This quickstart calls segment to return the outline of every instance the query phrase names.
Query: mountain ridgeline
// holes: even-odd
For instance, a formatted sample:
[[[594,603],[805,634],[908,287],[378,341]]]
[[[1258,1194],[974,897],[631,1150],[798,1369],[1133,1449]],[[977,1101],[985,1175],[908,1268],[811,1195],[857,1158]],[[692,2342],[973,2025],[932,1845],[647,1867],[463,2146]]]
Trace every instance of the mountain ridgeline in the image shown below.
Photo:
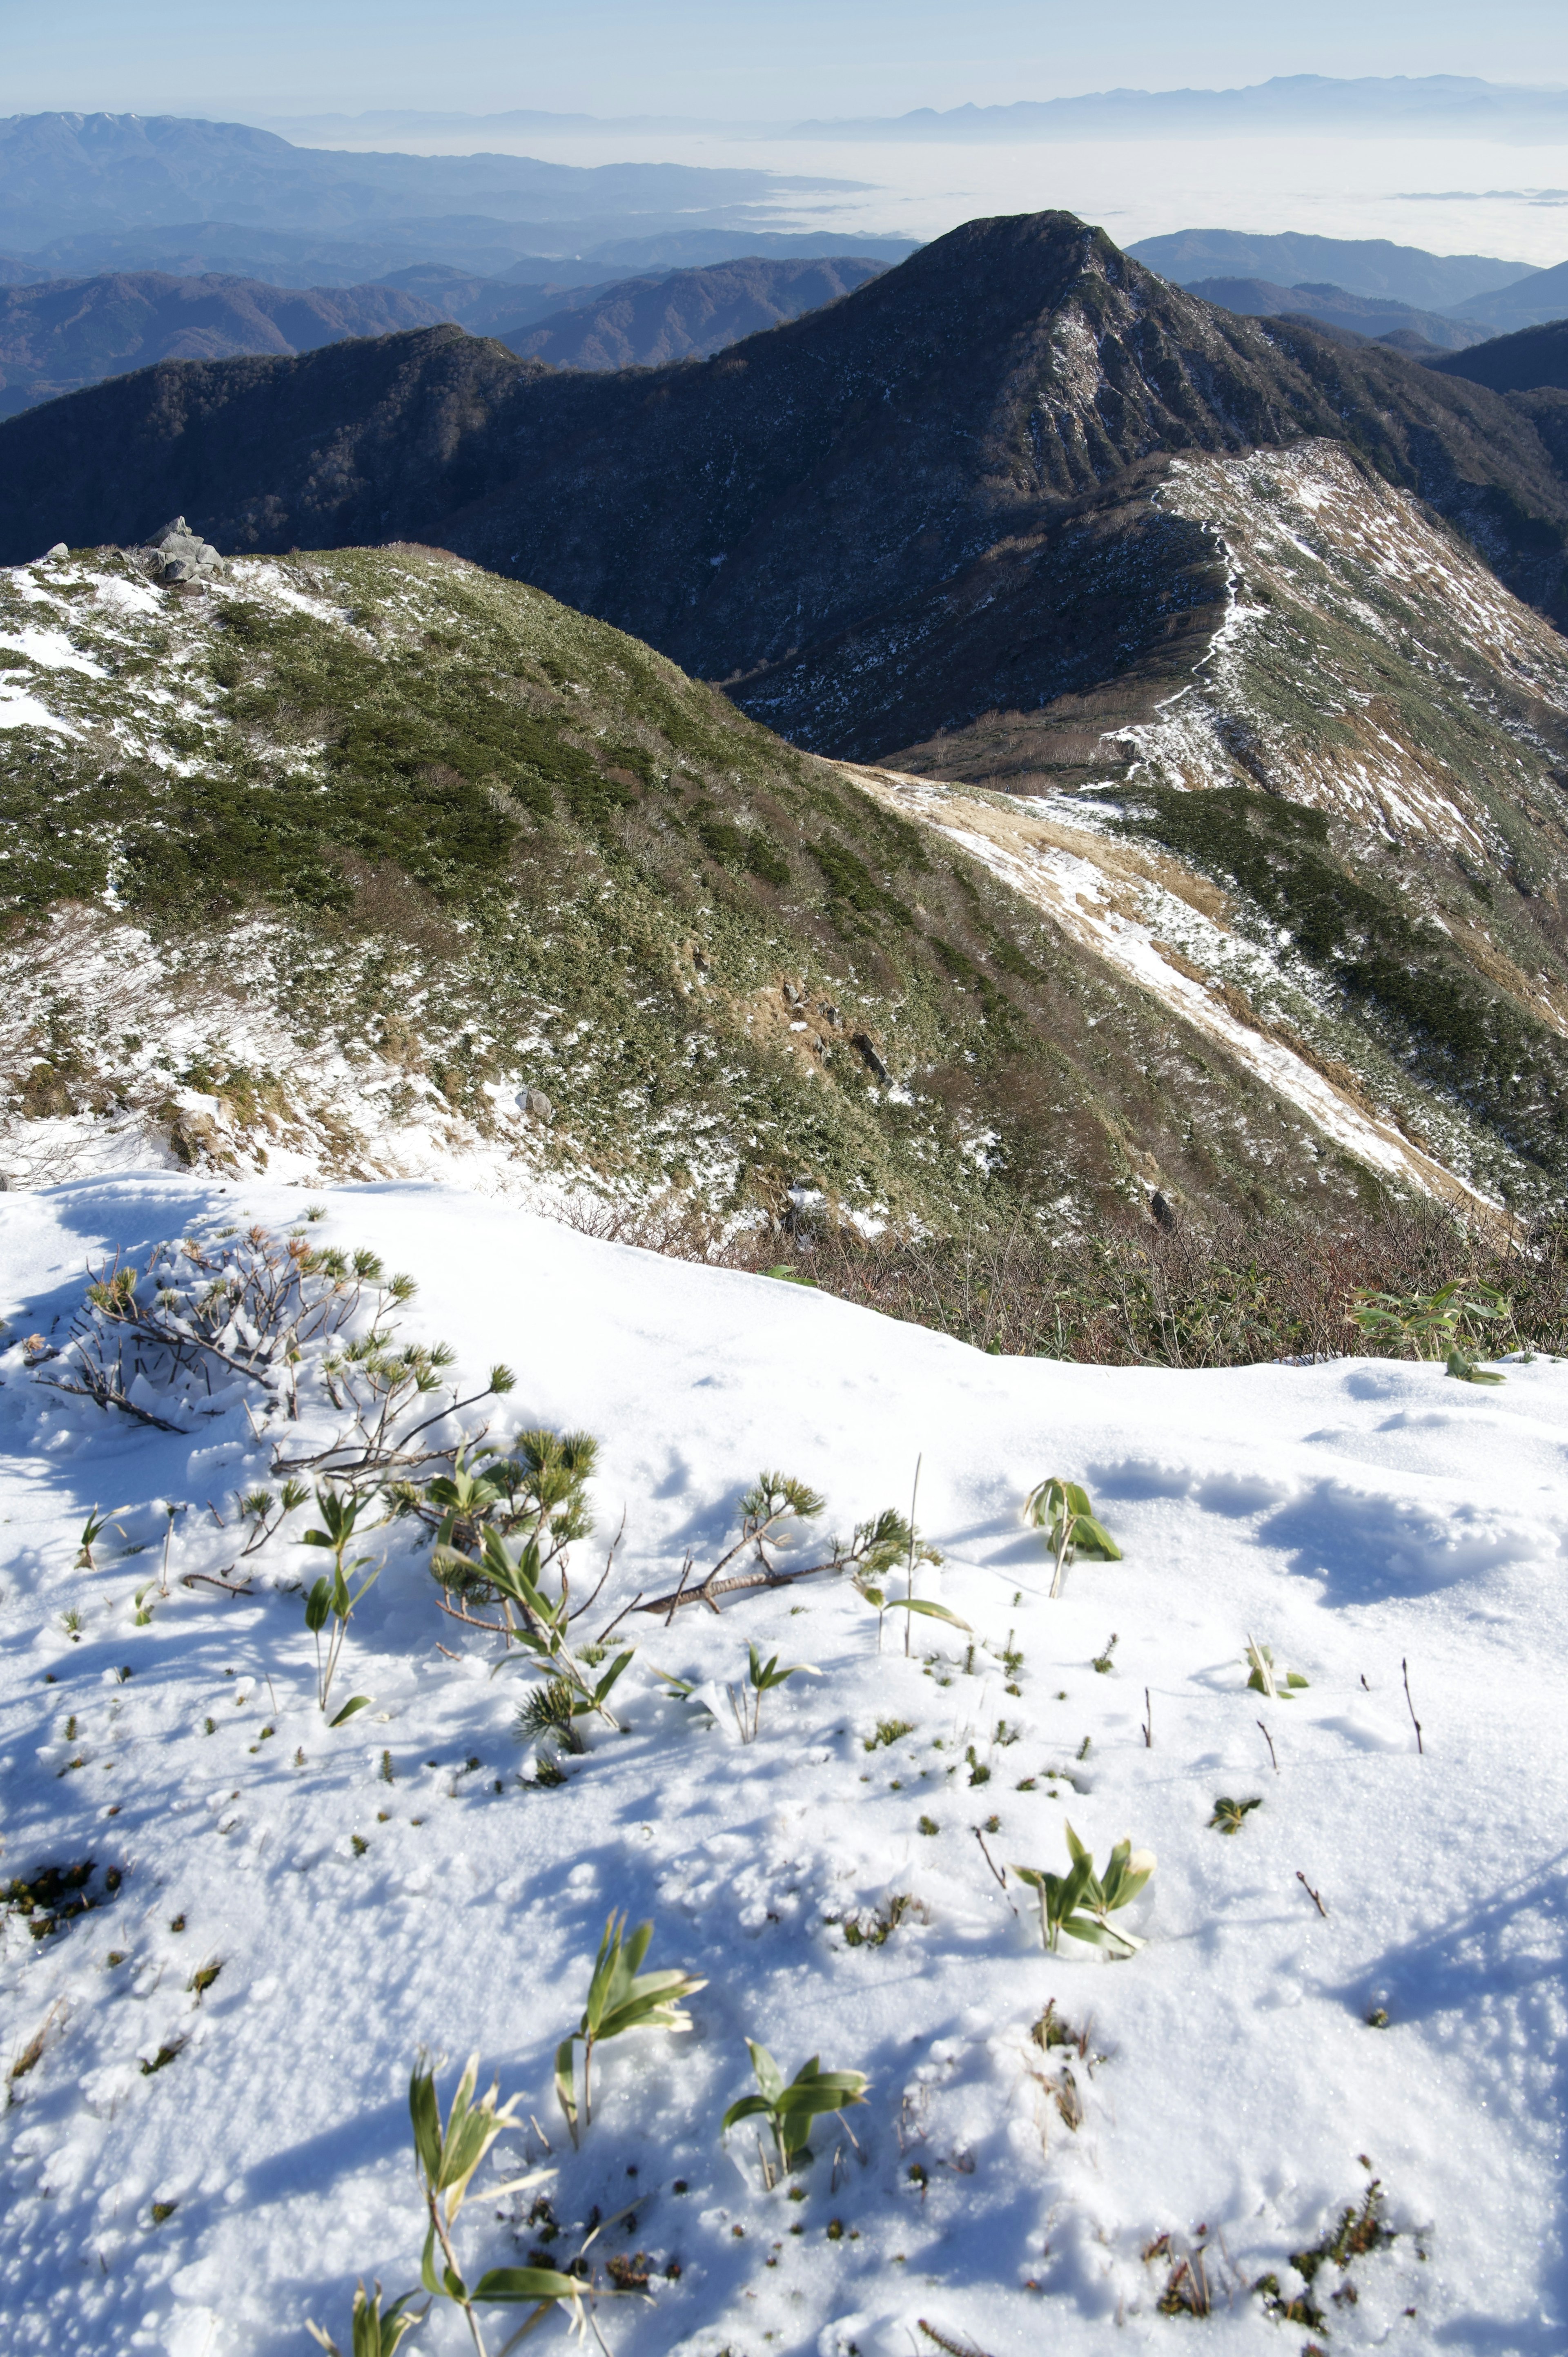
[[[1568,487],[1526,404],[1369,346],[1349,349],[1304,320],[1258,322],[1219,310],[1155,277],[1069,214],[972,221],[832,305],[695,364],[596,376],[553,371],[452,328],[432,328],[290,358],[163,367],[96,387],[0,426],[0,556],[19,562],[49,544],[134,543],[177,510],[227,554],[411,541],[445,546],[647,640],[797,743],[854,758],[901,758],[1000,711],[1036,712],[1118,682],[1122,716],[1137,718],[1194,658],[1227,593],[1214,537],[1149,500],[1149,489],[1176,453],[1289,447],[1308,435],[1347,441],[1369,468],[1419,496],[1466,535],[1517,593],[1555,618],[1568,618]]]
[[[32,1161],[48,1121],[136,1103],[188,1145],[191,1103],[250,1105],[252,1123],[360,1176],[471,1150],[546,1157],[556,1178],[623,1194],[670,1186],[734,1208],[830,1198],[858,1217],[948,1227],[1149,1200],[1324,1202],[1381,1182],[1541,1209],[1568,1201],[1568,395],[1498,391],[1294,319],[1239,317],[1158,280],[1080,221],[1058,214],[972,224],[829,306],[698,361],[605,373],[554,369],[445,326],[287,357],[163,365],[53,403],[0,426],[0,554],[76,544],[10,577],[0,641],[6,922],[0,1048]],[[137,544],[177,511],[217,548],[185,568]],[[504,1106],[542,1082],[556,1126],[520,1144]],[[102,978],[136,972],[134,1049]],[[188,1053],[195,1006],[212,1052]]]

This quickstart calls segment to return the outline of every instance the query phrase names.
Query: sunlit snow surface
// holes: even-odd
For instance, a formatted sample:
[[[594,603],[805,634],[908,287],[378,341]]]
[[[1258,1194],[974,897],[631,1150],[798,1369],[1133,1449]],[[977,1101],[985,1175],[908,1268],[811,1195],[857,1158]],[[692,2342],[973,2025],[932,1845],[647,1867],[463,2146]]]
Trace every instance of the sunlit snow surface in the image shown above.
[[[643,1652],[617,1691],[630,1731],[599,1738],[560,1791],[521,1790],[511,1722],[526,1679],[437,1612],[430,1575],[398,1527],[371,1542],[388,1566],[352,1625],[344,1688],[375,1703],[336,1734],[323,1728],[297,1591],[230,1602],[179,1580],[234,1561],[235,1494],[333,1422],[308,1378],[300,1419],[255,1440],[237,1402],[179,1437],[115,1423],[37,1386],[19,1338],[63,1333],[90,1262],[242,1219],[292,1224],[306,1198],[260,1179],[223,1188],[153,1173],[0,1198],[0,1305],[17,1340],[2,1355],[5,1873],[91,1857],[124,1873],[118,1899],[43,1943],[10,1921],[0,1954],[5,2055],[48,2030],[4,2122],[3,2306],[12,2347],[214,2357],[303,2351],[307,2314],[346,2339],[353,2277],[413,2284],[422,2235],[403,2093],[416,2049],[481,2056],[550,2137],[560,2219],[638,2208],[595,2247],[651,2256],[654,2299],[603,2303],[597,2319],[617,2357],[674,2350],[905,2357],[938,2333],[1000,2357],[1121,2348],[1294,2351],[1323,2333],[1271,2321],[1246,2287],[1315,2240],[1377,2171],[1398,2241],[1316,2283],[1334,2350],[1560,2351],[1567,2339],[1560,2244],[1565,1781],[1561,1738],[1568,1370],[1516,1363],[1500,1390],[1468,1389],[1428,1367],[1363,1361],[1188,1374],[995,1359],[792,1286],[653,1258],[451,1189],[395,1185],[335,1189],[311,1240],[371,1247],[421,1281],[403,1334],[451,1341],[467,1378],[505,1358],[520,1375],[502,1425],[585,1426],[602,1440],[597,1533],[575,1569],[595,1578],[624,1505],[627,1533],[594,1625],[725,1545],[740,1487],[775,1464],[817,1485],[834,1529],[908,1497],[920,1452],[920,1520],[948,1558],[928,1585],[982,1641],[923,1621],[912,1662],[846,1584],[822,1582],[635,1628]],[[657,1924],[651,1960],[705,1975],[689,2040],[644,2035],[606,2053],[595,2125],[574,2157],[550,2094],[553,2050],[580,2013],[593,1948],[612,1906]],[[1123,1832],[1159,1853],[1131,1963],[1044,1955],[1024,1891],[996,1887],[973,1829],[999,1860],[1063,1868],[1067,1813],[1100,1858]],[[828,2123],[800,2203],[762,2190],[745,2136],[721,2146],[719,2115],[748,2085],[745,2037],[872,2076],[851,2143]],[[1073,1568],[1058,1602],[1018,1507],[1031,1482],[1058,1471],[1088,1483],[1126,1559]],[[644,1664],[722,1685],[753,1640],[823,1673],[768,1696],[755,1748],[659,1692]],[[527,2196],[469,2202],[460,2231],[471,2271],[528,2257]],[[1205,2323],[1156,2312],[1170,2266],[1149,2244],[1203,2232],[1218,2306]],[[1043,2083],[1063,2067],[1027,2039],[1047,1998],[1090,2036],[1075,2133]],[[908,1891],[929,1910],[879,1947],[848,1947],[837,1917]],[[1288,1705],[1244,1690],[1248,1632],[1312,1683]],[[136,1628],[131,1597],[157,1570],[166,1500],[178,1501],[169,1599]],[[70,1568],[91,1507],[115,1510],[100,1571]],[[1207,1828],[1217,1795],[1263,1799],[1234,1840]],[[313,1576],[321,1559],[281,1544],[261,1558],[270,1583]],[[501,2147],[492,2182],[542,2154],[533,2129]],[[450,2311],[431,2318],[415,2347],[467,2346]],[[915,1731],[868,1752],[876,1720],[894,1716]],[[1427,1749],[1419,1756],[1400,1676],[1404,1658]],[[1013,1695],[1000,1655],[1012,1631],[1024,1658]],[[199,2006],[190,1978],[219,1959],[223,1971]]]

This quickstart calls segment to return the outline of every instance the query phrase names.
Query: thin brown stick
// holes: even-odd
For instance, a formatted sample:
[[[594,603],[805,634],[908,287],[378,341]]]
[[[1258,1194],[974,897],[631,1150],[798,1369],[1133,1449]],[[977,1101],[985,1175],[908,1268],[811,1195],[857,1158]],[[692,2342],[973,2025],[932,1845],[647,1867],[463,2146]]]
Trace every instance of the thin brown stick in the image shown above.
[[[1296,1869],[1296,1878],[1310,1897],[1320,1916],[1326,1920],[1327,1910],[1322,1901],[1319,1892],[1308,1883],[1305,1875],[1301,1870]]]
[[[987,1864],[1007,1900],[1010,1910],[1016,1915],[1016,1909],[1007,1895],[1004,1870],[998,1868],[989,1850],[982,1829],[974,1826],[975,1836]]]
[[[1274,1772],[1279,1773],[1279,1766],[1272,1738],[1265,1725],[1260,1718],[1255,1722],[1263,1735],[1270,1755]]]
[[[610,1634],[622,1620],[640,1604],[644,1591],[639,1590],[629,1603],[620,1611],[594,1641],[597,1644],[605,1643]]]
[[[568,1624],[585,1614],[596,1600],[610,1575],[617,1552],[624,1535],[626,1524],[626,1510],[623,1506],[623,1512],[616,1537],[609,1547],[604,1571],[598,1582],[585,1602],[567,1615]],[[564,1589],[564,1573],[562,1584]]]
[[[1152,1705],[1149,1689],[1145,1688],[1145,1718],[1142,1725],[1142,1728],[1145,1748],[1152,1749]]]
[[[1408,1674],[1408,1663],[1402,1658],[1402,1670],[1407,1704],[1417,1736],[1418,1745],[1418,1754],[1423,1754],[1423,1743],[1422,1724],[1416,1716],[1411,1695]]]
[[[672,1598],[669,1599],[669,1608],[664,1623],[667,1628],[671,1624],[677,1604],[682,1600],[693,1559],[692,1553],[689,1549],[684,1559],[678,1587]]]
[[[217,1576],[193,1572],[183,1576],[180,1583],[188,1588],[197,1584],[210,1585],[231,1596],[248,1596],[255,1593],[248,1583],[231,1583]]]

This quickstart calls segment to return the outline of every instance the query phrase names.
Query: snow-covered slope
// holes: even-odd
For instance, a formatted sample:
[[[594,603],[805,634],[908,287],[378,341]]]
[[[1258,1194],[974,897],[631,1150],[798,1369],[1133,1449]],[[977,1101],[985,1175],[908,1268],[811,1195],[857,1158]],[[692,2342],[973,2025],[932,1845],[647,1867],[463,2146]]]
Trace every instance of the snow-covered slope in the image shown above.
[[[332,1190],[315,1223],[287,1187],[150,1174],[0,1200],[3,1478],[5,1874],[94,1860],[95,1908],[42,1939],[5,1919],[0,1986],[12,2104],[4,2121],[3,2300],[16,2347],[221,2357],[301,2351],[311,2315],[345,2341],[354,2276],[413,2284],[423,2233],[403,2090],[422,2042],[444,2058],[443,2094],[471,2048],[522,2102],[484,2185],[542,2164],[548,2183],[463,2212],[469,2272],[527,2259],[553,2207],[554,2263],[631,2201],[587,2255],[632,2259],[652,2298],[602,2301],[596,2320],[616,2354],[982,2350],[997,2356],[1169,2347],[1554,2352],[1566,2332],[1561,2233],[1565,1788],[1559,1727],[1568,1372],[1517,1363],[1488,1391],[1421,1366],[1364,1361],[1188,1374],[993,1359],[791,1286],[655,1259],[451,1190],[392,1184]],[[406,1266],[421,1282],[399,1339],[450,1342],[466,1394],[506,1359],[517,1389],[459,1421],[590,1429],[601,1442],[587,1576],[626,1510],[626,1532],[590,1627],[720,1555],[743,1488],[766,1466],[816,1485],[837,1531],[919,1490],[918,1521],[947,1558],[921,1585],[974,1631],[918,1620],[913,1659],[843,1577],[647,1620],[614,1701],[623,1722],[541,1789],[512,1731],[528,1675],[449,1618],[404,1521],[370,1541],[386,1569],[350,1622],[342,1692],[373,1697],[345,1727],[324,1726],[296,1583],[321,1568],[292,1516],[242,1598],[182,1580],[237,1561],[236,1498],[337,1426],[308,1351],[296,1423],[222,1391],[166,1413],[169,1434],[43,1388],[91,1264],[256,1222]],[[551,2095],[553,2050],[576,2023],[604,1918],[616,1907],[655,1923],[650,1962],[703,1976],[689,2039],[642,2033],[604,2050],[595,2122],[574,2154]],[[754,2144],[718,2121],[749,2085],[745,2039],[870,2074],[867,2104],[824,2126],[798,2189],[763,2190]],[[1124,1834],[1159,1860],[1128,1921],[1148,1944],[1115,1965],[1069,1941],[1047,1955],[1015,1864],[1064,1871],[1069,1817],[1100,1862]],[[1021,1499],[1053,1472],[1087,1484],[1125,1560],[1073,1566],[1058,1600]],[[739,1744],[721,1688],[745,1674],[746,1641],[819,1671],[768,1695],[756,1744]],[[1374,2177],[1391,2241],[1304,2277],[1289,2264],[1363,2209]],[[1284,1702],[1246,1689],[1248,1636],[1310,1683]],[[1220,1797],[1260,1803],[1231,1838],[1209,1824]],[[110,1514],[92,1570],[72,1566],[92,1509]],[[467,2345],[448,2308],[413,2346]],[[1031,2039],[1050,2002],[1082,2047]],[[717,1715],[661,1687],[653,1667],[704,1689]],[[1179,2311],[1195,2276],[1213,2299],[1205,2323]]]

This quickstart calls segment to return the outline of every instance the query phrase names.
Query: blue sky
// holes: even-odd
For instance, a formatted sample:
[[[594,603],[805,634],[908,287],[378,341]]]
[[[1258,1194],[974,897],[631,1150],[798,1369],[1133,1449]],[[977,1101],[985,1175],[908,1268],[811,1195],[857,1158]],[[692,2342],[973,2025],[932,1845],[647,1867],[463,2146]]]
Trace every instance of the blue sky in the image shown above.
[[[0,0],[0,113],[55,108],[288,113],[408,106],[479,112],[526,106],[600,113],[671,113],[759,119],[992,102],[1112,87],[1231,86],[1281,73],[1470,73],[1495,80],[1568,84],[1568,9],[1555,0],[1126,0],[1092,9],[1072,0],[559,0],[559,5],[471,5],[454,0]]]

